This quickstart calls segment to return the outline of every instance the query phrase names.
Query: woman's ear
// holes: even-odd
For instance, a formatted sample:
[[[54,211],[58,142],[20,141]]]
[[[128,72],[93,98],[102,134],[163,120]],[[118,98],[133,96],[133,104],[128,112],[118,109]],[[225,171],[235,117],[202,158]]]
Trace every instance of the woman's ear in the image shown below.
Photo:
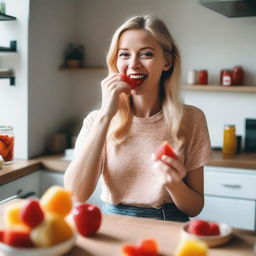
[[[163,70],[164,71],[168,71],[171,67],[173,65],[171,57],[166,57],[165,60],[165,64]]]

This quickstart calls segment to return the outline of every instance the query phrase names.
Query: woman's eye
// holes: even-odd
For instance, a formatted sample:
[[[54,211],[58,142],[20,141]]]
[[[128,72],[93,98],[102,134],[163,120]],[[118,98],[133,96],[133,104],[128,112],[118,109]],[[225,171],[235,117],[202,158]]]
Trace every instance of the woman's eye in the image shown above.
[[[129,57],[129,53],[122,52],[124,53],[120,53],[119,56],[120,57]]]
[[[146,57],[152,57],[153,55],[153,53],[151,52],[145,52],[141,53],[141,56]]]

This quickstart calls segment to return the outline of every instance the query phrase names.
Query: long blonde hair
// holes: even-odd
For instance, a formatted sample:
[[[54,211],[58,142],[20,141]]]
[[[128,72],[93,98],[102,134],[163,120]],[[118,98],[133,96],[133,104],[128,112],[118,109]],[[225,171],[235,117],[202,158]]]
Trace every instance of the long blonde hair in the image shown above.
[[[159,19],[148,16],[136,16],[131,18],[118,28],[114,34],[110,46],[107,56],[107,63],[109,72],[118,72],[116,65],[117,59],[119,41],[122,33],[128,30],[143,30],[148,32],[159,43],[163,50],[165,57],[171,61],[172,65],[168,71],[163,71],[160,80],[160,95],[162,102],[162,109],[165,123],[169,132],[169,139],[175,148],[180,148],[184,140],[178,136],[180,126],[183,114],[183,106],[184,106],[180,97],[180,81],[181,63],[179,51],[174,40],[163,22]],[[115,144],[121,144],[125,139],[127,130],[129,129],[131,123],[132,115],[130,100],[129,96],[124,93],[120,95],[120,104],[119,109],[110,127],[110,134]]]

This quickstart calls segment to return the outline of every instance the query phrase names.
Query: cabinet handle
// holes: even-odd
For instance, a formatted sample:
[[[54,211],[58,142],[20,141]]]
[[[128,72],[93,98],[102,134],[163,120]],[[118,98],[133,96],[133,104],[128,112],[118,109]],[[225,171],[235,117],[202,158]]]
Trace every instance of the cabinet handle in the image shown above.
[[[227,188],[229,188],[240,189],[242,186],[238,184],[223,184],[221,185]]]
[[[20,189],[16,192],[17,193],[7,198],[0,201],[0,205],[12,200],[20,198],[18,199],[25,199],[36,194],[36,193],[32,191],[30,192],[24,193],[26,194],[20,194],[22,193],[22,189]]]

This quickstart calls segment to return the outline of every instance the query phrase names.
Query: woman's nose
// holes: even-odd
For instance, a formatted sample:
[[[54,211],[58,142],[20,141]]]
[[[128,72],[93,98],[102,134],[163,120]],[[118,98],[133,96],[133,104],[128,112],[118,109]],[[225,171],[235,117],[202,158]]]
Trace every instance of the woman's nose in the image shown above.
[[[136,56],[134,56],[130,58],[129,63],[129,68],[134,69],[141,67],[141,63],[138,57]]]

